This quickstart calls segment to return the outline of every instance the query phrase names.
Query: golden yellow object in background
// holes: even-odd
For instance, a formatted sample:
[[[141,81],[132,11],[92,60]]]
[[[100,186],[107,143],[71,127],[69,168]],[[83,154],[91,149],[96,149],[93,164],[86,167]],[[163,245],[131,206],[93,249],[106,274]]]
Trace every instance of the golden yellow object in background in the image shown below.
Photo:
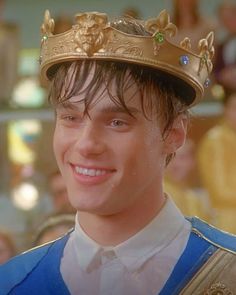
[[[236,158],[235,154],[236,148],[236,131],[228,125],[225,121],[223,123],[211,129],[205,136],[200,144],[198,154],[200,174],[204,185],[209,192],[212,205],[215,210],[215,220],[214,224],[222,229],[230,232],[236,234]]]
[[[193,189],[187,188],[186,188],[180,184],[175,182],[172,179],[172,181],[167,177],[165,178],[164,187],[165,191],[173,200],[177,206],[185,216],[196,216],[208,222],[211,221],[211,215],[209,210],[204,201],[202,196],[194,191]]]

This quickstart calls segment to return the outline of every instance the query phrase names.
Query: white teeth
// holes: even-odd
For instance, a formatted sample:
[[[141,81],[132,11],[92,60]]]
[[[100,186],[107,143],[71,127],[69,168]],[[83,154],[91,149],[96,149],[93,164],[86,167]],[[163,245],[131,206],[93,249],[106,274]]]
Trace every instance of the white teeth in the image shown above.
[[[93,169],[84,168],[76,166],[75,169],[76,173],[89,176],[96,176],[105,175],[106,173],[106,171],[105,170]]]
[[[106,173],[106,171],[102,170],[96,170],[96,176],[103,175],[107,174]]]

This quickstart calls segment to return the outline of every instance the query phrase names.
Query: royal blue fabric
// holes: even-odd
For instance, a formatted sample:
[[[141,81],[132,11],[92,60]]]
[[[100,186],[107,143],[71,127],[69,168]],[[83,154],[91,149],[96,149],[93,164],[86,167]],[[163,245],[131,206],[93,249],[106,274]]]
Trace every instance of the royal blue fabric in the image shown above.
[[[186,247],[184,251],[176,265],[170,277],[162,290],[159,294],[162,295],[177,295],[193,276],[217,249],[218,248],[214,246],[194,233],[192,232]]]
[[[70,294],[62,278],[60,271],[60,263],[64,248],[69,236],[68,235],[57,241],[29,252],[16,257],[10,261],[4,266],[0,267],[0,295],[55,295],[70,295]]]
[[[196,232],[192,231],[188,242],[185,250],[176,265],[170,277],[162,290],[158,295],[177,295],[209,258],[218,248],[222,248],[227,249],[231,251],[236,252],[236,236],[225,232],[218,229],[197,218],[186,218],[192,223],[192,227]]]
[[[49,244],[30,251],[14,258],[4,265],[0,267],[0,295],[70,295],[61,275],[60,270],[60,264],[63,251],[70,234],[56,241]],[[220,231],[200,220],[196,218],[192,218],[188,219],[192,224],[193,230],[190,235],[187,245],[168,280],[159,295],[177,295],[201,267],[217,249],[222,247],[231,251],[236,251],[236,237]]]
[[[222,248],[224,248],[236,253],[236,236],[232,234],[223,231],[216,228],[201,220],[197,218],[186,218],[192,223],[192,227],[198,230],[201,234],[202,235],[207,238],[210,242],[215,244]]]

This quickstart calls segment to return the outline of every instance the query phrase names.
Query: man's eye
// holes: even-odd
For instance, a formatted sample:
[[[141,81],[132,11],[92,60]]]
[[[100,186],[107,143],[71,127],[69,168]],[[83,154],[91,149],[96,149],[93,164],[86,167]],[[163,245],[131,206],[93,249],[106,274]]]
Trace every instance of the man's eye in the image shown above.
[[[111,126],[116,127],[124,126],[125,124],[126,123],[120,120],[113,120],[112,119]]]
[[[59,119],[63,121],[70,122],[78,120],[78,117],[74,115],[68,114],[60,114],[58,117]]]
[[[63,119],[67,121],[74,121],[76,118],[74,116],[68,115],[69,116],[65,116]]]
[[[58,116],[58,121],[62,122],[60,123],[66,126],[74,126],[74,125],[79,123],[78,118],[76,116],[67,114],[62,114]]]

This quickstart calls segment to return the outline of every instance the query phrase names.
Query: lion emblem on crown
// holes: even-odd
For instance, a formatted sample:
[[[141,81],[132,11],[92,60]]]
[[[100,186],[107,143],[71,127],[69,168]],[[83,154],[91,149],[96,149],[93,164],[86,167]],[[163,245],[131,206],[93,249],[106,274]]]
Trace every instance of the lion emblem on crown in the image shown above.
[[[90,56],[97,52],[101,49],[103,45],[106,40],[104,29],[108,28],[107,27],[108,20],[106,14],[102,13],[98,13],[92,12],[94,13],[80,13],[75,16],[76,23],[73,28],[76,30],[75,37],[75,41],[77,45],[76,50],[78,52],[85,52],[89,56]]]

